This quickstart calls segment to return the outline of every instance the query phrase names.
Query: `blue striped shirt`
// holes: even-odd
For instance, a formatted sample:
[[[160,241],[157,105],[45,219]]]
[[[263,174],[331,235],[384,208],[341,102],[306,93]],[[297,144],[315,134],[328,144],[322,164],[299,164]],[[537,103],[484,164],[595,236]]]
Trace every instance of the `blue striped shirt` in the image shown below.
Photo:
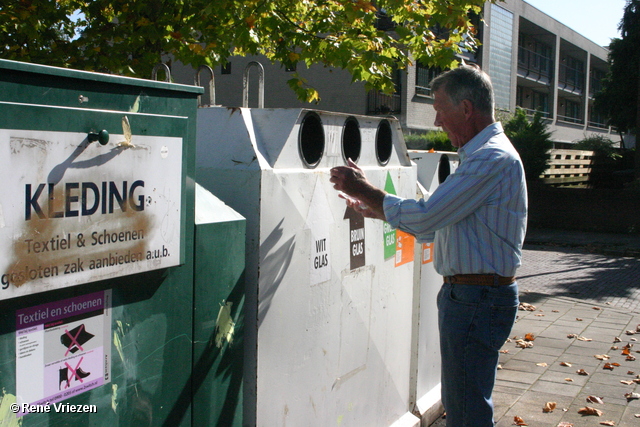
[[[497,274],[503,276],[513,276],[521,263],[522,246],[526,230],[527,208],[527,194],[523,167],[519,155],[504,133],[500,123],[492,123],[458,150],[461,162],[458,169],[441,184],[427,200],[402,199],[394,195],[386,195],[383,204],[385,215],[391,226],[412,234],[421,242],[434,241],[434,266],[437,272],[444,276],[459,274]]]

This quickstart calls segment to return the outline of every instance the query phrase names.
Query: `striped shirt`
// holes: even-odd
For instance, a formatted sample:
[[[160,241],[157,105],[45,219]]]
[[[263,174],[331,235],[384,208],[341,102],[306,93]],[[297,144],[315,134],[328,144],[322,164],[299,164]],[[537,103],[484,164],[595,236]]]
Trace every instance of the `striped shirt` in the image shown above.
[[[434,266],[439,275],[448,276],[458,274],[497,274],[503,276],[515,276],[516,269],[521,265],[522,246],[526,230],[527,208],[527,194],[523,168],[519,155],[504,133],[500,123],[492,123],[459,149],[460,165],[433,193],[427,200],[402,199],[394,195],[386,195],[383,204],[385,215],[391,226],[412,234],[421,242],[434,241]]]

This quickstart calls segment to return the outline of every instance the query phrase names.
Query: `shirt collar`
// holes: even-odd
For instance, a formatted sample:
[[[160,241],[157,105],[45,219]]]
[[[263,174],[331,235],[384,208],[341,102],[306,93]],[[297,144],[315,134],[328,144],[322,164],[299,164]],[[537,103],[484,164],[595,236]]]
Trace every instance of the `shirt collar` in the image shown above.
[[[486,127],[465,144],[463,147],[459,148],[458,152],[461,161],[476,151],[481,148],[482,145],[492,137],[500,133],[503,133],[503,128],[501,122],[494,122]]]

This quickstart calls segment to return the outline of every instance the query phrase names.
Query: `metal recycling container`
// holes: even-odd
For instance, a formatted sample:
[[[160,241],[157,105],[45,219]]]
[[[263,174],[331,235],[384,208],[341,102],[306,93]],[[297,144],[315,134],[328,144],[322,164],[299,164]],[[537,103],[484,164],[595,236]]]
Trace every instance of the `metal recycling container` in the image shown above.
[[[194,344],[192,385],[193,389],[193,426],[242,427],[242,406],[244,303],[245,219],[201,186],[196,183],[195,235]]]
[[[397,120],[303,109],[259,109],[210,107],[198,109],[196,180],[247,219],[246,299],[245,303],[244,424],[264,426],[295,425],[354,425],[361,426],[416,425],[410,389],[414,279],[414,239],[380,221],[365,219],[346,206],[329,181],[329,169],[351,158],[357,162],[374,184],[403,197],[416,197],[416,169],[409,159]]]
[[[0,213],[1,275],[0,306],[0,377],[3,425],[119,425],[191,425],[193,382],[203,374],[193,372],[194,307],[201,303],[194,294],[195,115],[200,88],[0,60]]]
[[[419,292],[414,301],[416,305],[414,312],[418,313],[419,318],[415,321],[420,325],[417,329],[417,358],[414,391],[417,403],[416,408],[424,422],[430,423],[443,412],[440,400],[440,378],[441,372],[437,310],[436,299],[442,283],[442,277],[434,270],[433,263],[434,243],[423,243],[417,248],[416,263],[416,281],[419,285]],[[417,174],[420,192],[420,197],[428,198],[447,177],[457,169],[459,162],[458,154],[453,152],[434,152],[418,150],[408,150],[411,159],[417,166]]]

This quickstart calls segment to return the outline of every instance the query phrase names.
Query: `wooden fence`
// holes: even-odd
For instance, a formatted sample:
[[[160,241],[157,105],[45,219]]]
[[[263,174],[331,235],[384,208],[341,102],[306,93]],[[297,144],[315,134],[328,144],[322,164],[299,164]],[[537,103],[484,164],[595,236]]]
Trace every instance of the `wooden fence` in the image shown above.
[[[553,149],[549,151],[551,156],[548,169],[540,176],[543,183],[555,186],[585,186],[589,180],[589,174],[591,173],[594,151],[588,151],[568,149]]]

